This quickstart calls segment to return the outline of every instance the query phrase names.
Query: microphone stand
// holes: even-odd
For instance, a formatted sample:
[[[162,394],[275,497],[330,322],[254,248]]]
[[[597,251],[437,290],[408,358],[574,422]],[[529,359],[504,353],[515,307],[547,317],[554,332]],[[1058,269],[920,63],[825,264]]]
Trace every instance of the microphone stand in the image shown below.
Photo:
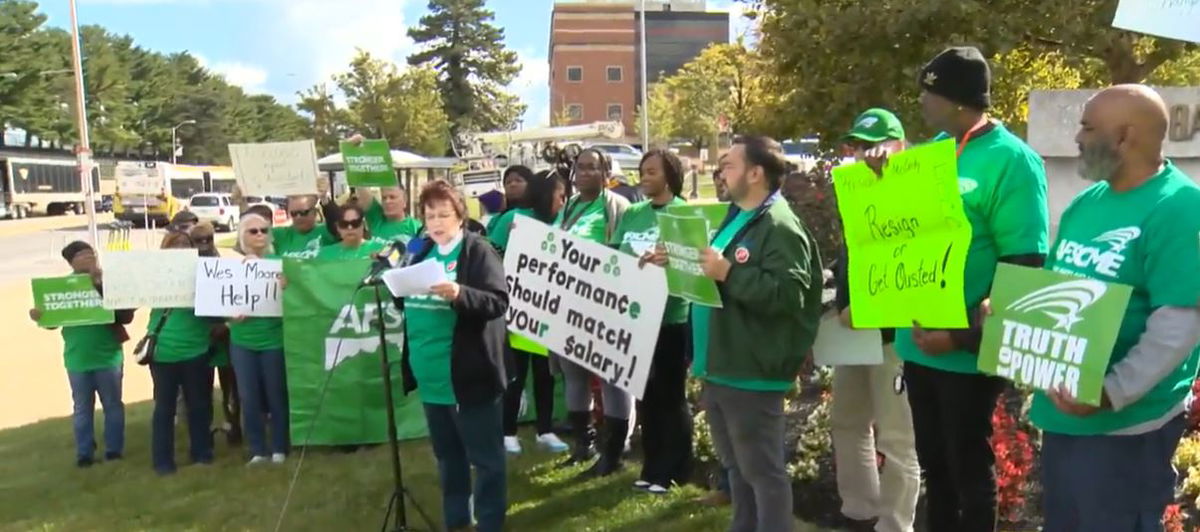
[[[418,530],[409,526],[405,498],[416,509],[430,530],[438,530],[404,484],[396,423],[396,416],[393,391],[393,386],[384,318],[383,299],[380,287],[381,281],[377,277],[367,280],[373,288],[375,302],[379,324],[379,330],[381,370],[384,383],[384,398],[386,403],[387,431],[393,478],[393,490],[380,531],[403,532]]]

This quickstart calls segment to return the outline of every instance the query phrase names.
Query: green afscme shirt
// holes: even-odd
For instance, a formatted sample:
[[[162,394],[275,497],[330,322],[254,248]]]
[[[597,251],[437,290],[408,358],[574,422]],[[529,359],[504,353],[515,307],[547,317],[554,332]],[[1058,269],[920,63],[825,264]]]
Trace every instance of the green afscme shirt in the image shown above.
[[[503,251],[507,249],[509,240],[511,233],[513,222],[518,215],[526,216],[531,218],[535,217],[534,210],[527,208],[515,208],[507,211],[497,217],[489,224],[488,235],[489,239],[497,249]]]
[[[968,140],[957,160],[959,188],[966,216],[973,230],[965,267],[964,297],[969,316],[975,315],[979,305],[988,296],[1000,257],[1030,254],[1046,254],[1048,247],[1048,228],[1047,186],[1043,161],[1029,146],[997,122],[988,132]],[[913,341],[910,328],[896,329],[895,349],[902,359],[936,369],[958,373],[978,373],[976,353],[960,351],[931,356],[922,352]],[[934,141],[950,138],[942,133]]]
[[[639,257],[646,251],[653,248],[659,242],[659,230],[657,213],[672,205],[686,205],[685,200],[674,196],[671,201],[661,206],[656,206],[649,200],[636,203],[627,208],[618,224],[610,243],[626,253]],[[680,298],[668,296],[663,316],[663,324],[677,324],[686,323],[688,318],[688,304]]]
[[[571,198],[560,212],[554,224],[555,227],[562,228],[570,234],[583,239],[602,244],[606,242],[606,226],[605,195],[603,192],[593,200],[585,202],[577,195]]]
[[[318,225],[309,231],[301,234],[294,226],[272,227],[272,242],[275,252],[282,257],[291,258],[315,258],[322,247],[336,243],[335,239],[326,226]]]
[[[387,218],[379,201],[373,201],[365,212],[366,223],[370,233],[371,241],[376,243],[383,247],[394,241],[399,241],[406,244],[420,233],[422,225],[418,219],[410,217],[397,220]]]
[[[166,315],[166,320],[158,335],[153,361],[160,363],[168,363],[188,361],[206,354],[210,347],[210,336],[213,323],[210,319],[195,316],[193,308],[173,308],[168,315],[165,309],[153,309],[148,324],[148,332],[153,332]]]
[[[68,372],[82,372],[118,368],[122,365],[122,349],[121,344],[117,342],[112,325],[87,325],[83,326],[69,326],[61,328],[61,334],[64,341],[64,364]]]
[[[315,258],[321,260],[349,260],[366,258],[370,258],[372,254],[376,253],[382,250],[384,246],[376,241],[368,240],[354,248],[347,247],[344,242],[330,245],[321,248]]]
[[[228,325],[230,332],[230,338],[232,343],[244,348],[255,351],[279,350],[283,349],[283,333],[282,318],[270,317],[247,317],[242,322],[230,321]],[[280,259],[278,255],[268,255],[263,259]]]
[[[1200,187],[1168,161],[1161,172],[1137,188],[1123,192],[1114,192],[1106,182],[1097,183],[1079,195],[1063,213],[1055,245],[1047,260],[1047,268],[1062,272],[1131,286],[1133,290],[1109,362],[1109,368],[1124,359],[1145,331],[1148,317],[1162,306],[1195,307],[1200,299],[1200,207]],[[1197,372],[1200,351],[1193,350],[1190,356],[1140,399],[1119,411],[1103,409],[1087,417],[1070,416],[1056,409],[1043,392],[1035,392],[1029,418],[1042,430],[1069,435],[1098,435],[1118,431],[1162,418],[1186,399]]]
[[[457,315],[448,301],[436,295],[422,294],[405,298],[404,311],[409,349],[409,362],[423,402],[438,405],[453,405],[457,403],[452,381],[451,358],[454,330],[457,323]],[[457,279],[458,263],[462,245],[461,241],[443,255],[436,246],[424,260],[438,262],[444,269],[447,279],[453,281]]]

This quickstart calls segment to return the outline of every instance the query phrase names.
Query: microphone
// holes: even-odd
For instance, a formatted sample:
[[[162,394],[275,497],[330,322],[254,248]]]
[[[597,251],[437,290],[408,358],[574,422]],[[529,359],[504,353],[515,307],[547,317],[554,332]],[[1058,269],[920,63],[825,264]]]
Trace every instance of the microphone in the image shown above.
[[[406,250],[406,244],[397,240],[392,242],[385,247],[377,254],[371,269],[362,281],[363,286],[367,286],[379,283],[383,272],[401,265],[407,255]]]

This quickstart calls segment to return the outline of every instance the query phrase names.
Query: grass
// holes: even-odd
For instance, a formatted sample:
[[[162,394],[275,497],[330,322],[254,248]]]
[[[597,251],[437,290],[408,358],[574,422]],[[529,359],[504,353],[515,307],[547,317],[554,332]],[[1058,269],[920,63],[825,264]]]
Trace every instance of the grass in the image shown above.
[[[216,464],[209,466],[186,466],[186,431],[180,426],[177,435],[178,474],[160,478],[152,472],[149,456],[151,404],[141,403],[127,406],[127,459],[78,470],[74,465],[70,418],[59,418],[0,432],[0,531],[211,531],[274,530],[297,462],[298,452],[283,466],[245,467],[242,448],[230,448],[218,437]],[[557,470],[552,467],[560,456],[528,451],[510,460],[508,529],[538,531],[612,531],[639,530],[703,532],[725,530],[730,510],[705,508],[691,502],[702,490],[691,485],[660,498],[631,490],[639,465],[632,462],[623,474],[580,483],[572,478],[580,469]],[[390,464],[385,445],[353,454],[309,451],[280,530],[295,531],[354,531],[378,529],[391,492]],[[401,444],[406,483],[416,500],[441,529],[440,496],[434,458],[426,441],[412,441]],[[410,524],[422,530],[429,530],[410,506]],[[527,447],[532,447],[532,437],[522,436]]]

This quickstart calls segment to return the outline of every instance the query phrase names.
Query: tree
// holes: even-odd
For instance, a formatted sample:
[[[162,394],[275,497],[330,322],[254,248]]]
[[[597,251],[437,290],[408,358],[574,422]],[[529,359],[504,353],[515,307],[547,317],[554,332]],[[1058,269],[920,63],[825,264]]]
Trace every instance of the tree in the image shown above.
[[[336,103],[326,83],[320,83],[299,93],[300,101],[296,106],[300,111],[308,113],[311,118],[311,130],[319,153],[331,153],[339,149],[340,140],[347,137],[349,133],[347,126],[350,120],[346,111],[337,107]]]
[[[660,82],[649,85],[647,95],[647,106],[649,110],[649,133],[648,137],[651,145],[660,146],[666,146],[677,134],[678,127],[674,120],[672,95],[666,82]],[[635,125],[639,137],[645,135],[642,130],[644,122],[642,116],[644,109],[639,105],[636,112]]]
[[[974,44],[996,61],[1010,60],[1008,76],[1016,66],[1031,69],[1017,76],[1027,81],[1015,83],[997,78],[992,96],[1011,106],[1012,97],[1033,88],[1049,88],[1042,83],[1074,82],[1077,74],[1066,74],[1066,68],[1076,71],[1082,87],[1148,80],[1165,65],[1186,56],[1195,46],[1114,29],[1110,26],[1118,0],[1065,0],[1057,2],[1031,2],[1027,0],[956,1],[934,0],[895,0],[887,2],[862,2],[854,0],[759,0],[752,2],[761,22],[760,50],[784,85],[795,88],[784,103],[795,117],[782,136],[819,133],[826,139],[836,138],[856,113],[870,106],[883,106],[898,111],[915,139],[932,133],[918,118],[916,74],[924,62],[950,44]]]
[[[426,45],[424,50],[408,57],[409,65],[431,67],[437,72],[445,109],[455,131],[480,131],[513,129],[526,107],[499,88],[509,84],[520,70],[516,53],[503,46],[504,31],[491,23],[495,14],[484,7],[484,0],[430,0],[428,6],[430,13],[421,18],[418,27],[410,28],[407,33],[416,43]]]

